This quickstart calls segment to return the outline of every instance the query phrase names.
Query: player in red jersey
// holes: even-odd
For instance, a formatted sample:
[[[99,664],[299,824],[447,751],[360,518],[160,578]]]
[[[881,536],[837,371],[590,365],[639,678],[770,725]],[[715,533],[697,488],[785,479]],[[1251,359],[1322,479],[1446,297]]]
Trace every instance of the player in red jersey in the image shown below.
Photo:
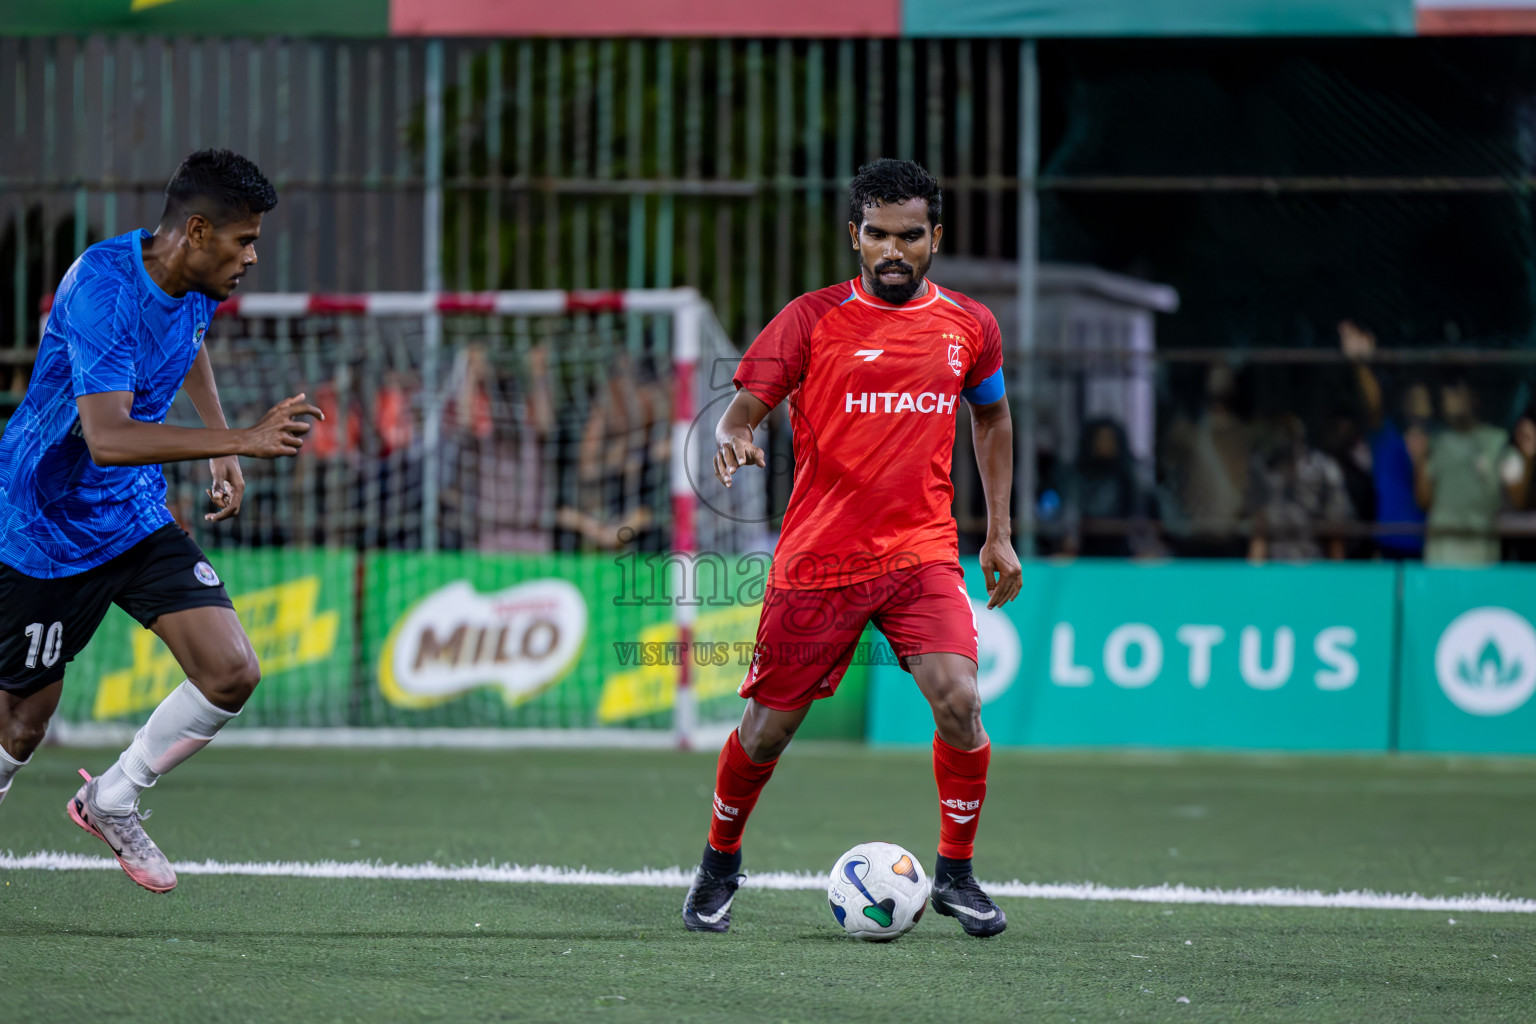
[[[940,807],[940,838],[932,904],[975,936],[996,935],[1006,927],[1005,913],[978,886],[971,869],[972,849],[985,792],[990,743],[980,721],[976,626],[958,558],[950,475],[958,400],[969,402],[977,458],[987,499],[988,532],[979,558],[993,609],[1018,596],[1022,573],[1011,543],[1012,426],[1002,383],[1000,329],[985,306],[925,278],[941,238],[941,190],[926,170],[909,161],[880,160],[863,167],[851,183],[849,234],[862,271],[854,280],[803,295],[783,309],[744,355],[734,379],[738,392],[716,428],[715,474],[727,487],[738,469],[767,463],[752,434],[774,405],[788,398],[795,445],[795,481],[765,595],[754,660],[740,691],[749,705],[719,757],[708,843],[682,912],[688,930],[726,931],[740,874],[742,832],[761,791],[813,701],[834,694],[867,622],[880,628],[932,707],[936,725],[933,752]]]

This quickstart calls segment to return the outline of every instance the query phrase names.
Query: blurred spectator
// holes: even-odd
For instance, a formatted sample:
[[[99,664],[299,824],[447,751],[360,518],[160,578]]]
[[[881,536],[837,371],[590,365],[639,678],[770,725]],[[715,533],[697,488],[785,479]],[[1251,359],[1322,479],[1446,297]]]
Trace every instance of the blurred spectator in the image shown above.
[[[593,395],[577,451],[574,502],[569,497],[556,512],[556,524],[573,536],[580,548],[614,550],[633,544],[642,550],[659,550],[663,523],[650,503],[656,495],[663,494],[670,466],[671,424],[671,394],[667,383],[637,369],[632,360],[621,354],[610,368],[607,379]]]
[[[1250,560],[1301,561],[1321,558],[1342,559],[1345,551],[1342,529],[1353,517],[1342,471],[1334,459],[1308,446],[1302,420],[1291,413],[1277,416],[1257,440],[1252,460],[1248,498],[1253,527],[1249,550]]]
[[[408,548],[420,543],[419,520],[421,453],[416,443],[416,384],[411,376],[392,371],[384,373],[370,394],[364,382],[370,377],[366,367],[341,361],[330,379],[313,388],[312,399],[325,415],[312,426],[304,449],[309,458],[295,460],[290,501],[313,516],[302,531],[312,543],[348,546]]]
[[[1165,440],[1165,466],[1181,515],[1189,521],[1190,534],[1180,542],[1178,554],[1200,557],[1238,557],[1245,550],[1240,534],[1240,521],[1244,508],[1252,441],[1251,429],[1236,410],[1237,378],[1231,368],[1220,364],[1209,367],[1205,390],[1205,405],[1195,423],[1183,418],[1171,425]]]
[[[1536,562],[1536,487],[1526,486],[1523,503],[1513,504],[1511,511],[1501,518],[1501,525],[1518,530],[1515,536],[1505,536],[1503,543],[1503,556],[1506,561]],[[1536,406],[1528,408],[1516,423],[1510,434],[1511,444],[1530,462],[1536,452]]]
[[[425,451],[416,425],[419,414],[420,380],[416,373],[386,370],[381,383],[363,405],[371,431],[364,436],[361,484],[362,497],[356,508],[375,510],[363,518],[360,535],[364,546],[403,550],[415,549],[422,544],[422,520],[421,513]]]
[[[1064,553],[1103,557],[1128,557],[1146,550],[1147,496],[1139,478],[1123,427],[1115,420],[1103,418],[1088,421],[1082,429],[1076,463],[1066,475],[1063,488],[1064,522],[1067,532],[1063,546]]]
[[[1421,529],[1427,517],[1416,499],[1414,464],[1405,439],[1407,431],[1424,430],[1433,414],[1428,388],[1420,383],[1411,384],[1404,392],[1400,422],[1386,416],[1382,388],[1369,360],[1376,350],[1377,338],[1368,328],[1347,319],[1338,326],[1341,350],[1354,362],[1354,375],[1365,408],[1369,433],[1370,467],[1374,493],[1374,510],[1371,516],[1357,506],[1359,517],[1393,529],[1377,532],[1376,548],[1385,558],[1408,559],[1421,557],[1425,545]]]
[[[554,540],[544,516],[553,482],[543,462],[553,426],[547,348],[540,346],[529,351],[522,369],[525,376],[514,393],[503,400],[505,414],[497,418],[491,441],[481,458],[482,495],[479,505],[481,520],[480,548],[499,550],[548,550]]]
[[[1336,462],[1342,474],[1345,491],[1357,523],[1373,522],[1377,514],[1377,500],[1372,470],[1373,462],[1370,448],[1361,432],[1357,417],[1351,411],[1339,410],[1330,417],[1321,451]],[[1359,534],[1344,537],[1344,557],[1352,559],[1366,559],[1375,556],[1375,547],[1372,538]]]
[[[551,424],[546,348],[535,346],[515,372],[500,374],[485,345],[476,342],[457,351],[445,390],[447,398],[443,414],[443,546],[449,548],[507,551],[549,550],[553,539],[543,519],[547,481],[541,460]]]
[[[1446,383],[1441,389],[1441,412],[1445,427],[1431,438],[1423,430],[1411,429],[1406,440],[1416,468],[1416,492],[1420,505],[1428,511],[1429,532],[1424,553],[1426,564],[1484,565],[1498,561],[1501,547],[1494,527],[1505,497],[1518,509],[1526,500],[1536,448],[1536,436],[1526,434],[1529,448],[1524,452],[1512,445],[1505,431],[1479,421],[1476,394],[1465,378]]]

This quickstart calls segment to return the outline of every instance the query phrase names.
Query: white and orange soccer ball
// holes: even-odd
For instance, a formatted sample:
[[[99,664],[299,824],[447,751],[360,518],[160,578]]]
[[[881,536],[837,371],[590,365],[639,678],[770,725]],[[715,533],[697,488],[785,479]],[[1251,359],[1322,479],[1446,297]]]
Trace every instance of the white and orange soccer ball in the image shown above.
[[[920,862],[902,847],[886,842],[871,842],[855,846],[840,857],[832,868],[828,888],[828,898],[834,918],[849,935],[865,941],[891,941],[910,931],[922,917],[931,891],[931,884]]]

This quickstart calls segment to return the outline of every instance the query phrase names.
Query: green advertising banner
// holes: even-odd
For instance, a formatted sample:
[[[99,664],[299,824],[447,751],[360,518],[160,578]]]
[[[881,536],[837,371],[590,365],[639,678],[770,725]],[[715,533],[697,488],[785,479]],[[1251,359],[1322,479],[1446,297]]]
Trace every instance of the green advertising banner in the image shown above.
[[[1379,566],[1266,566],[1212,563],[1141,566],[1122,562],[1026,565],[1022,595],[1005,608],[987,611],[979,568],[972,558],[965,566],[980,636],[979,678],[986,727],[996,745],[1193,747],[1383,751],[1388,748],[1393,658],[1394,568]],[[931,712],[904,671],[879,663],[872,669],[868,737],[878,743],[928,743],[933,733]]]
[[[1127,0],[970,0],[960,5],[949,0],[903,0],[903,34],[909,36],[946,37],[1011,37],[1271,36],[1412,35],[1416,17],[1412,0]]]
[[[1414,567],[1404,569],[1399,746],[1404,751],[1536,753],[1536,627],[1536,570],[1513,566],[1466,570]]]
[[[1027,565],[1022,596],[1006,608],[988,611],[978,565],[968,558],[966,571],[980,638],[979,680],[988,731],[999,745],[1023,745],[1534,753],[1536,737],[1536,568],[1461,570],[1362,565],[1252,566],[1239,563],[1132,564],[1113,562]],[[762,556],[681,558],[654,555],[436,554],[311,551],[239,550],[212,555],[263,666],[263,681],[235,727],[434,726],[566,729],[671,727],[682,663],[686,659],[703,721],[726,722],[741,714],[735,691],[750,660],[767,571]],[[89,646],[69,667],[59,714],[73,722],[141,722],[182,679],[180,668],[154,635],[114,608]],[[886,656],[851,666],[835,699],[819,703],[799,734],[806,738],[868,738],[877,743],[928,743],[932,714],[907,675]],[[682,647],[673,614],[680,599],[694,607],[694,644]]]
[[[389,33],[389,0],[204,0],[0,0],[0,31],[12,35],[83,34],[98,32],[150,33],[168,35],[384,36]]]
[[[711,556],[694,561],[630,554],[615,556],[453,553],[372,555],[365,562],[364,655],[371,681],[360,724],[540,728],[670,727],[682,659],[689,659],[693,689],[706,719],[737,717],[742,703],[734,694],[750,658],[766,574],[766,559]],[[683,650],[674,621],[674,601],[694,603],[694,645]],[[670,576],[674,565],[682,565],[686,592],[673,592]]]
[[[235,726],[345,726],[353,658],[354,580],[356,556],[345,552],[313,551],[242,550],[210,553],[209,560],[223,580],[261,664],[263,679]],[[59,715],[74,722],[141,722],[185,677],[160,639],[114,606],[85,650],[68,666]]]

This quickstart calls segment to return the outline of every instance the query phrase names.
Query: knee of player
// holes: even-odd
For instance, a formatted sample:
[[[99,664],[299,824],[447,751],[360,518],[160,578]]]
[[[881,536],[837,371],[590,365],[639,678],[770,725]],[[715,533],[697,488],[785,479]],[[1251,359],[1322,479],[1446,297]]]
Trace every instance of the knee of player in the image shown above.
[[[37,722],[14,716],[0,722],[0,744],[13,759],[23,761],[29,758],[45,737],[47,726],[47,722]]]
[[[754,762],[760,764],[775,760],[788,746],[794,734],[794,728],[785,727],[776,723],[763,723],[754,728],[746,728],[738,731],[738,738],[747,757]]]
[[[208,674],[206,679],[197,680],[205,695],[214,703],[228,709],[239,708],[251,694],[259,683],[261,676],[259,663],[253,651],[248,649],[232,655]]]
[[[743,748],[749,759],[756,763],[760,764],[775,760],[787,748],[793,735],[793,730],[771,729],[742,742]]]
[[[942,716],[958,731],[980,731],[981,700],[973,679],[955,681],[954,685],[946,687],[934,705],[936,717]]]

